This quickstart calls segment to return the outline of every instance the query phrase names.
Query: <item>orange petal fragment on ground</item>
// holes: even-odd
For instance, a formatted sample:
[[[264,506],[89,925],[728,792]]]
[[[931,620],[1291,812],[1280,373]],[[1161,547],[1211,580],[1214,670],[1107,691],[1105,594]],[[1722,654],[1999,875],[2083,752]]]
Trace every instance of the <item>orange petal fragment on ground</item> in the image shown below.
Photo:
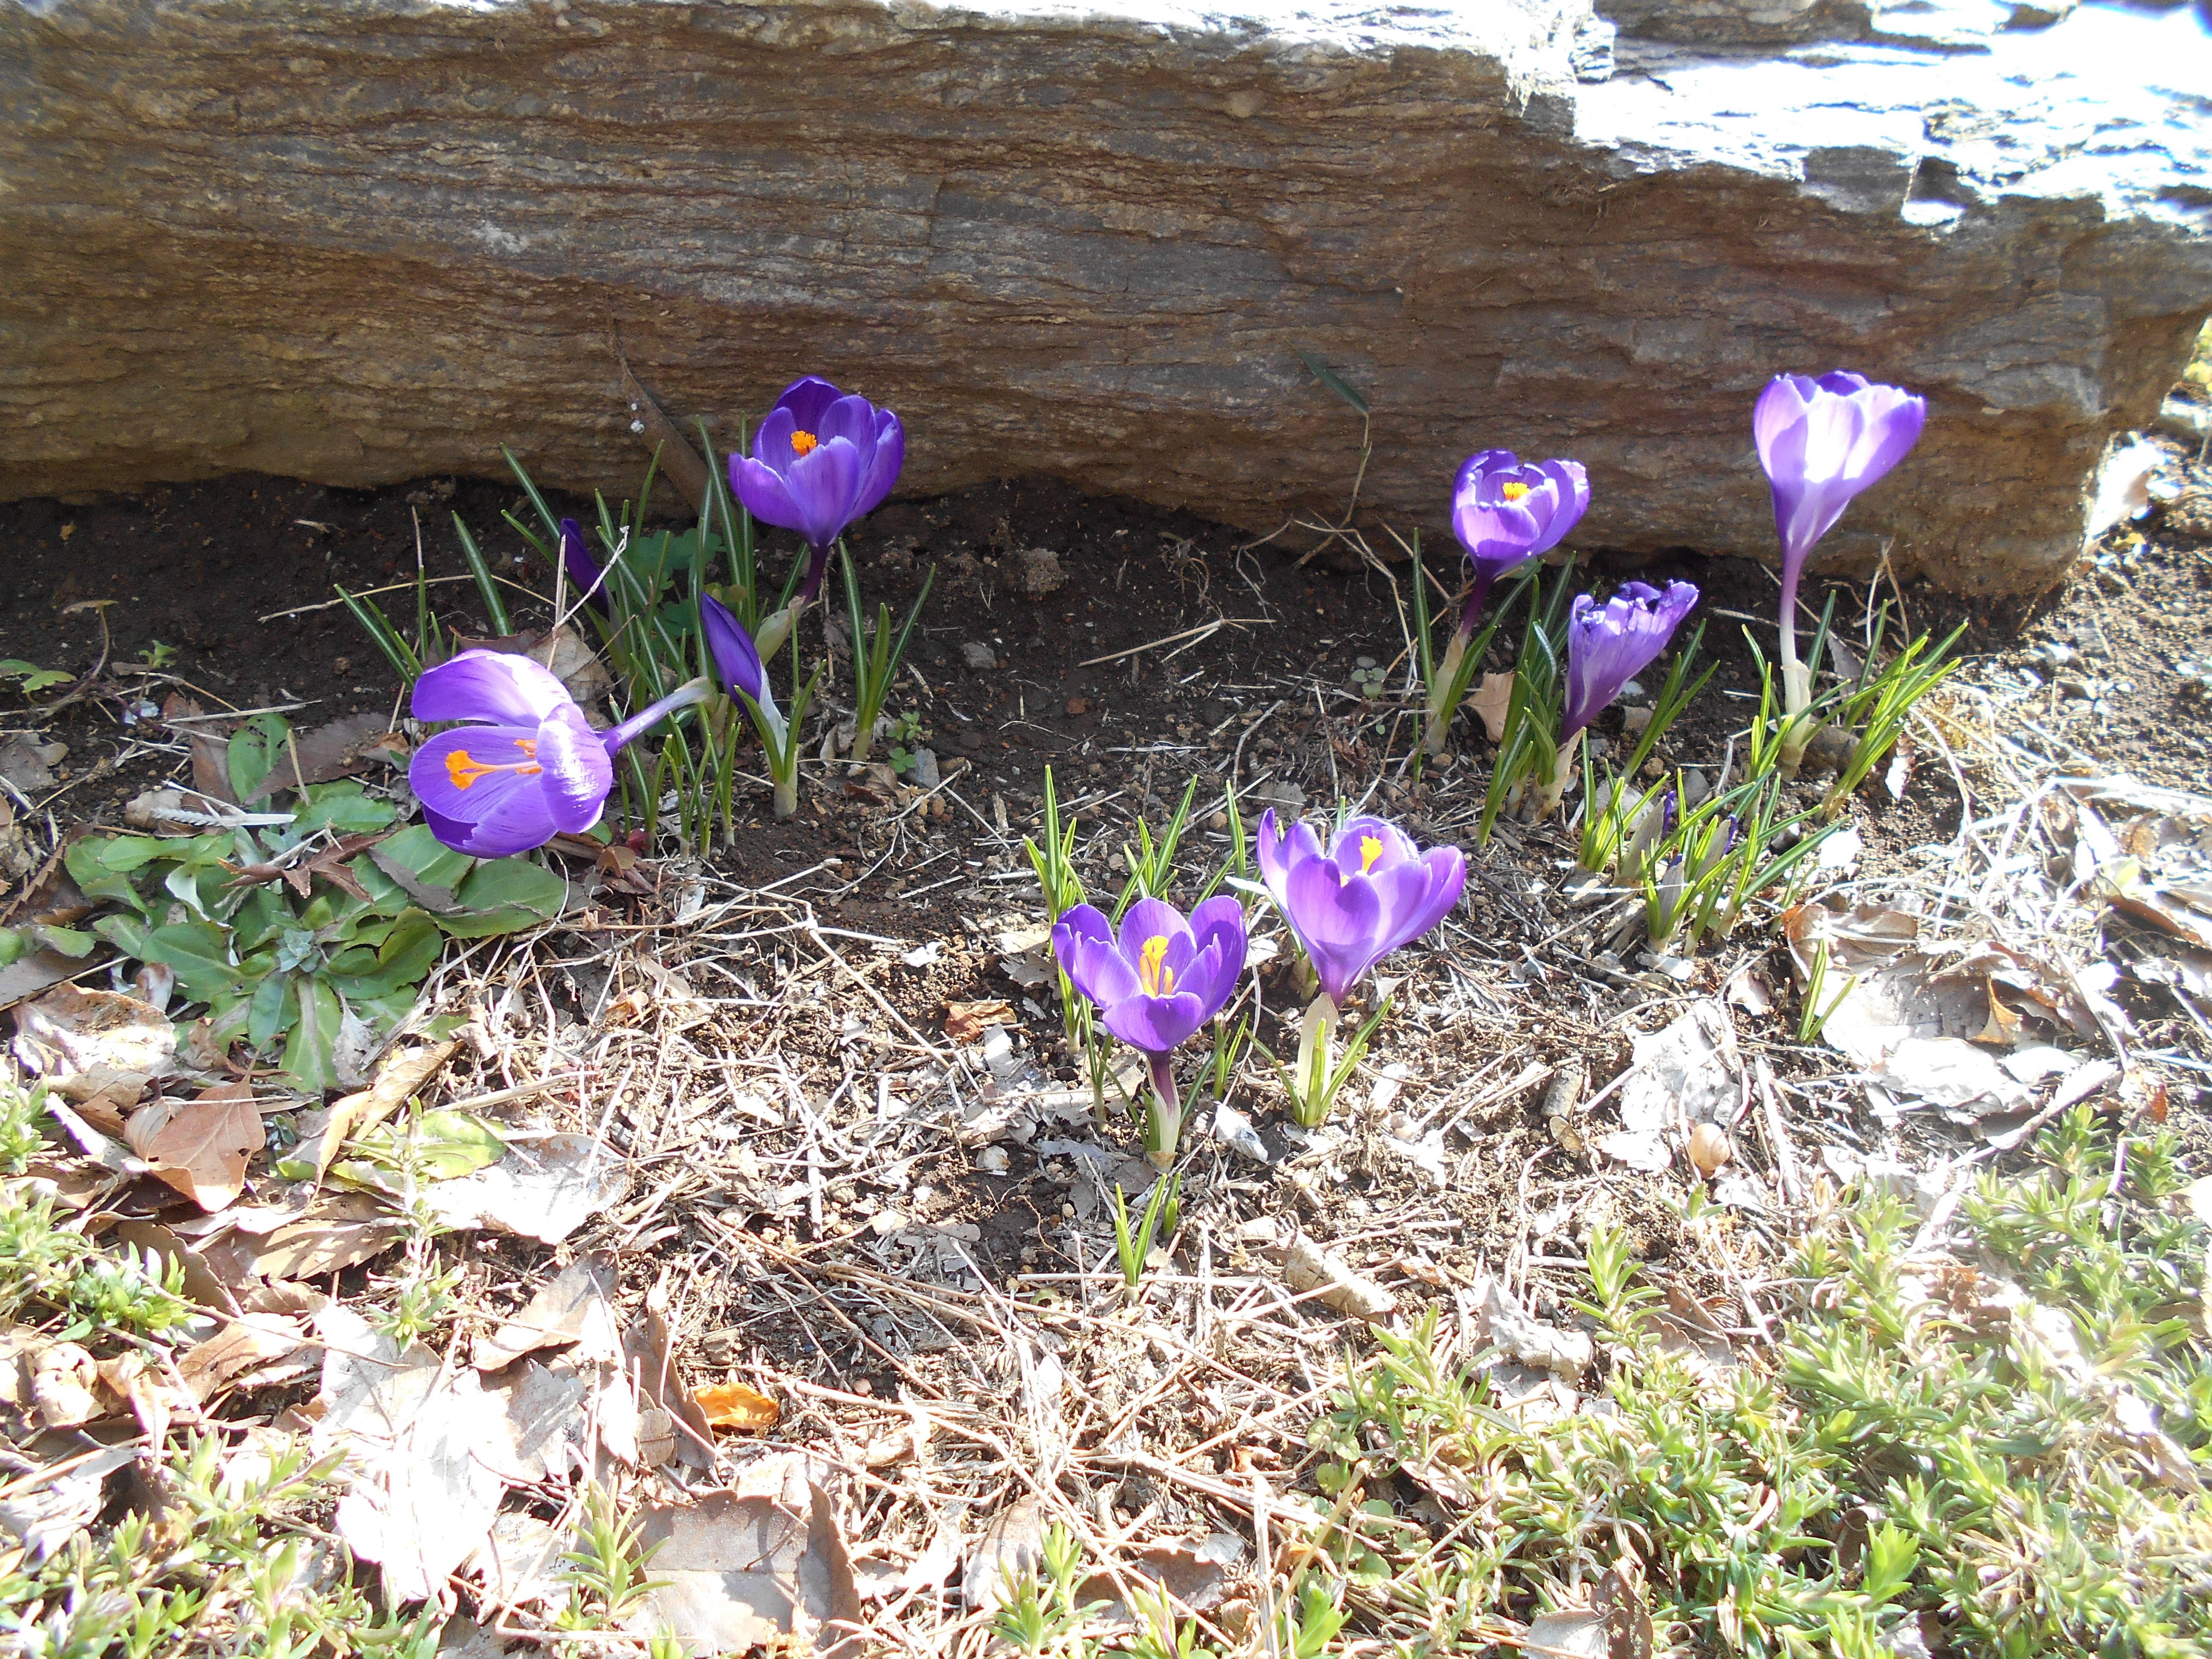
[[[696,1389],[691,1395],[692,1401],[702,1413],[712,1427],[762,1431],[775,1426],[781,1417],[780,1403],[740,1382],[733,1382]]]

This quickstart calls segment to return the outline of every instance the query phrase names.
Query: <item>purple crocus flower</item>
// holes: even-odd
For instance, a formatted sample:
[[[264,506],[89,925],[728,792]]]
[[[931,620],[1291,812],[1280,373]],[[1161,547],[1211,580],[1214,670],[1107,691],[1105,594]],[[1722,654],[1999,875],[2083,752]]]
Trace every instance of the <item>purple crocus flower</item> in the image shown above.
[[[604,591],[605,574],[588,553],[580,524],[574,518],[565,518],[560,521],[559,555],[569,584],[574,587],[580,598],[604,614],[609,610]]]
[[[754,436],[752,457],[731,456],[729,465],[732,486],[750,514],[766,523],[796,531],[805,537],[811,549],[810,564],[798,599],[811,604],[822,586],[829,548],[848,527],[884,500],[898,477],[903,459],[903,429],[896,416],[856,395],[846,395],[830,381],[810,374],[787,386]]]
[[[1577,462],[1557,459],[1523,465],[1510,450],[1480,451],[1466,459],[1455,479],[1452,501],[1452,526],[1473,567],[1473,584],[1463,611],[1462,630],[1469,634],[1490,587],[1500,575],[1556,546],[1580,520],[1589,506],[1589,492],[1585,469]]]
[[[1577,595],[1572,604],[1568,631],[1566,685],[1558,744],[1564,757],[1572,741],[1619,694],[1625,684],[1662,653],[1677,627],[1698,601],[1698,590],[1692,583],[1671,580],[1663,592],[1638,580],[1624,583],[1601,607],[1588,594]]]
[[[763,664],[752,637],[735,615],[712,594],[701,594],[701,622],[706,641],[725,690],[733,695],[741,694],[756,704],[770,703]]]
[[[604,733],[595,730],[552,672],[530,657],[473,649],[424,672],[416,682],[410,712],[418,720],[472,722],[433,736],[418,747],[409,766],[409,781],[423,806],[425,821],[442,844],[479,858],[502,857],[543,845],[558,833],[580,833],[597,823],[613,781],[612,755],[666,714],[712,695],[708,684],[696,679]]]
[[[1245,962],[1247,939],[1242,906],[1226,895],[1203,901],[1186,920],[1172,905],[1155,897],[1140,898],[1123,915],[1118,938],[1109,920],[1091,904],[1077,905],[1062,913],[1052,933],[1055,954],[1073,984],[1099,1008],[1103,1022],[1113,1035],[1145,1054],[1158,1101],[1146,1121],[1146,1156],[1158,1169],[1169,1166],[1180,1138],[1182,1113],[1171,1063],[1172,1049],[1194,1035],[1227,1003]]]
[[[1402,830],[1371,815],[1352,817],[1338,829],[1327,852],[1312,828],[1300,821],[1283,834],[1271,809],[1262,817],[1256,853],[1264,885],[1299,940],[1328,999],[1340,1009],[1352,987],[1381,958],[1436,927],[1458,901],[1465,882],[1464,856],[1457,847],[1437,847],[1423,854]]]
[[[1786,634],[1794,615],[1799,574],[1807,556],[1856,495],[1886,475],[1912,447],[1923,428],[1925,400],[1897,386],[1870,382],[1857,374],[1837,370],[1819,377],[1779,374],[1762,391],[1753,410],[1753,434],[1760,461],[1771,482],[1775,517],[1783,556],[1782,603]]]
[[[1187,921],[1172,905],[1155,897],[1140,898],[1125,912],[1118,938],[1107,917],[1093,905],[1078,905],[1063,913],[1053,932],[1054,951],[1073,983],[1097,1006],[1108,1030],[1132,1047],[1153,1056],[1164,1056],[1193,1035],[1225,1004],[1245,961],[1246,937],[1242,907],[1233,896],[1220,896],[1200,903]]]

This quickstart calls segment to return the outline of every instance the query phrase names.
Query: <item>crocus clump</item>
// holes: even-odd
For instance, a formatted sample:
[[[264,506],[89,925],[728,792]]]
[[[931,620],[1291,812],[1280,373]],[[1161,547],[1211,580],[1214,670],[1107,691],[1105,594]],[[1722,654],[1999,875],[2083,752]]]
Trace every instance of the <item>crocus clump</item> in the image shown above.
[[[1300,944],[1321,987],[1307,1012],[1292,1086],[1293,1110],[1303,1123],[1317,1124],[1326,1117],[1339,1078],[1328,1054],[1340,1011],[1353,986],[1382,957],[1434,929],[1451,910],[1465,886],[1465,857],[1457,847],[1438,847],[1424,853],[1401,830],[1378,817],[1356,816],[1339,827],[1327,849],[1313,830],[1301,821],[1284,834],[1270,809],[1260,825],[1256,855],[1265,887]]]
[[[1169,1167],[1180,1139],[1182,1110],[1172,1067],[1172,1051],[1216,1016],[1229,1000],[1246,957],[1247,939],[1242,906],[1224,895],[1200,902],[1187,920],[1172,905],[1155,897],[1140,898],[1125,912],[1119,931],[1096,906],[1079,904],[1063,913],[1053,931],[1054,951],[1069,979],[1099,1010],[1101,1020],[1113,1035],[1146,1055],[1156,1098],[1144,1127],[1146,1157],[1158,1169]]]
[[[695,679],[612,729],[596,732],[557,678],[537,660],[520,655],[471,649],[423,672],[414,685],[410,713],[423,722],[465,721],[470,723],[434,735],[418,747],[409,766],[409,781],[423,806],[425,821],[442,844],[481,859],[530,851],[562,833],[581,833],[598,821],[613,783],[612,756],[625,744],[672,711],[713,695],[708,681]]]
[[[1565,686],[1553,769],[1543,784],[1539,814],[1551,811],[1563,796],[1582,732],[1620,694],[1625,685],[1663,653],[1677,628],[1698,601],[1698,589],[1692,583],[1676,580],[1660,590],[1639,581],[1626,582],[1601,606],[1589,594],[1577,595],[1572,602],[1568,629]]]
[[[903,460],[903,430],[898,416],[815,375],[799,378],[784,390],[755,434],[750,458],[732,454],[729,462],[731,485],[754,519],[800,533],[810,545],[809,563],[792,608],[763,622],[763,654],[773,657],[799,611],[817,599],[824,578],[830,549],[850,525],[880,504],[896,482]]]
[[[1590,499],[1586,471],[1578,462],[1557,459],[1524,465],[1509,450],[1485,450],[1468,457],[1455,478],[1452,499],[1452,527],[1470,562],[1471,580],[1458,625],[1430,689],[1426,745],[1431,754],[1443,753],[1446,732],[1466,682],[1465,661],[1486,595],[1499,577],[1557,546],[1585,513]]]
[[[1783,562],[1780,601],[1780,639],[1785,711],[1790,717],[1781,744],[1783,765],[1793,774],[1812,733],[1811,724],[1800,719],[1810,704],[1810,672],[1797,657],[1795,622],[1799,579],[1806,557],[1855,496],[1890,471],[1914,446],[1925,423],[1925,401],[1900,387],[1872,382],[1859,374],[1838,369],[1819,377],[1779,374],[1761,392],[1753,413],[1753,435],[1761,464],[1769,477]]]

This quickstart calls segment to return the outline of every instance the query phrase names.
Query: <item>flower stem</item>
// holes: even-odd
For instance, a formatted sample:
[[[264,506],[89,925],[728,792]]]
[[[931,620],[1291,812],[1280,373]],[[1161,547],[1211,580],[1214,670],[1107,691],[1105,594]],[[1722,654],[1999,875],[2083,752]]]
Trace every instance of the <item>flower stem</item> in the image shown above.
[[[1143,1139],[1146,1159],[1155,1169],[1164,1172],[1172,1164],[1180,1139],[1182,1115],[1179,1095],[1173,1073],[1171,1052],[1147,1053],[1146,1057],[1156,1097],[1145,1119]]]
[[[1798,658],[1795,616],[1796,607],[1797,571],[1786,568],[1782,581],[1779,636],[1784,714],[1778,747],[1779,769],[1784,777],[1796,777],[1804,752],[1818,726],[1805,716],[1811,702],[1809,669]]]
[[[1558,809],[1574,771],[1583,733],[1578,730],[1558,746],[1550,774],[1540,780],[1536,816],[1540,821]]]
[[[1303,1022],[1296,1066],[1292,1109],[1293,1116],[1303,1127],[1316,1127],[1326,1120],[1332,1103],[1329,1087],[1334,1035],[1340,1018],[1340,1009],[1325,990],[1317,994],[1309,1006]]]

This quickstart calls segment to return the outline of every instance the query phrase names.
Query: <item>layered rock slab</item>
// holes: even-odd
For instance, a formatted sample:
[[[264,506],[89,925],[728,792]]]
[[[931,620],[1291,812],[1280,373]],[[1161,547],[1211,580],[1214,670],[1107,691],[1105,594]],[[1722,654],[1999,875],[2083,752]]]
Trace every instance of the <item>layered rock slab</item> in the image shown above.
[[[1271,530],[1292,514],[1340,511],[1356,466],[1360,423],[1311,378],[1301,353],[1334,365],[1373,405],[1366,511],[1440,531],[1452,467],[1478,446],[1583,458],[1594,483],[1581,544],[1769,552],[1771,523],[1747,432],[1751,401],[1770,373],[1850,366],[1929,396],[1928,434],[1907,465],[1854,507],[1830,553],[1990,592],[2046,586],[2079,550],[2082,487],[2114,428],[2148,420],[2212,299],[2212,169],[2203,118],[2212,50],[2190,18],[2085,7],[2046,29],[2004,28],[2011,6],[1948,5],[1925,26],[1825,5],[1737,9],[1832,19],[1875,38],[1699,47],[1623,37],[1577,0],[1470,0],[1432,11],[1326,5],[1227,17],[1152,0],[994,12],[906,3],[725,4],[716,0],[0,0],[0,493],[114,489],[249,467],[345,484],[495,468],[505,441],[550,483],[621,490],[640,463],[617,353],[676,410],[709,412],[726,437],[795,373],[823,372],[900,410],[909,427],[908,492],[1040,472]]]

